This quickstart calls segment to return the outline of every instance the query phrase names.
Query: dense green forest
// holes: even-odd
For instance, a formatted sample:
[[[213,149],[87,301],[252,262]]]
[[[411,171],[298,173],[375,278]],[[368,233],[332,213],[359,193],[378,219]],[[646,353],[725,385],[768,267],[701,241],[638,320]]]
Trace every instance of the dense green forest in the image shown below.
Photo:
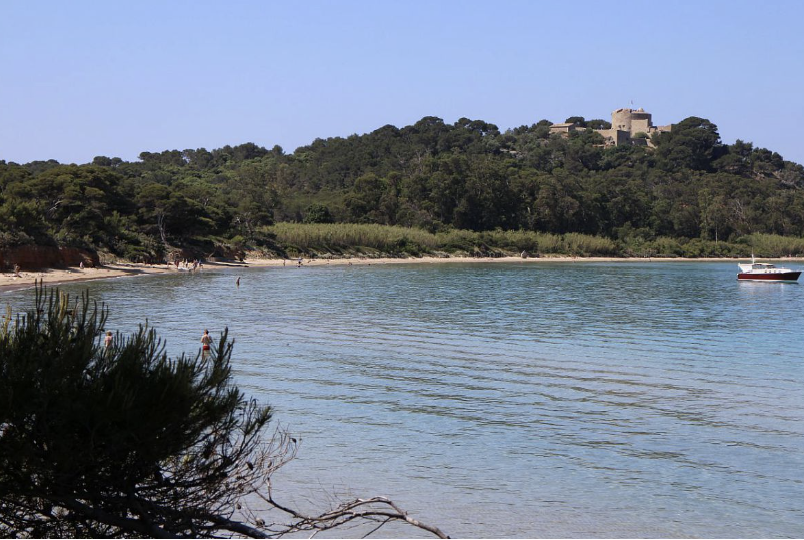
[[[85,165],[64,165],[52,160],[19,164],[0,161],[0,249],[26,244],[82,247],[134,261],[163,261],[177,250],[205,257],[255,249],[279,256],[323,252],[360,252],[364,246],[388,254],[418,254],[438,251],[493,254],[521,249],[608,255],[744,255],[757,239],[776,239],[780,253],[798,248],[804,229],[804,168],[769,150],[738,140],[733,146],[722,143],[715,123],[692,116],[673,126],[672,132],[653,135],[654,148],[639,146],[604,147],[603,138],[590,127],[604,127],[605,122],[572,117],[589,128],[563,136],[549,134],[549,120],[501,132],[494,124],[463,118],[451,125],[436,117],[426,117],[403,129],[388,125],[368,134],[317,140],[287,155],[279,145],[269,150],[251,143],[211,150],[169,150],[159,153],[143,152],[135,163],[100,155]],[[342,234],[347,224],[364,226],[357,235]],[[332,223],[325,233],[308,225]],[[380,236],[366,239],[367,230]],[[778,242],[780,236],[796,242]]]

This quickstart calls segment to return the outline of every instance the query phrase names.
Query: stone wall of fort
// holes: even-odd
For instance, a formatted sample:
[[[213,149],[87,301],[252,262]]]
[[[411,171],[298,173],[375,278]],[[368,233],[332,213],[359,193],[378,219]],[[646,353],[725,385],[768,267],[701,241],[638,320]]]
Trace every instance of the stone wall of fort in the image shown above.
[[[654,126],[652,123],[652,115],[640,108],[636,110],[625,108],[612,111],[612,128],[607,130],[595,130],[605,138],[608,145],[635,144],[653,146],[649,137],[658,132],[669,132],[672,126]],[[648,135],[648,139],[634,139],[633,136],[639,133],[643,133]]]
[[[653,126],[652,121],[652,115],[642,109],[621,108],[612,112],[611,121],[612,127],[608,129],[594,130],[604,138],[606,146],[629,144],[653,147],[650,137],[656,132],[668,132],[672,130],[672,125],[660,126]],[[550,126],[550,133],[566,136],[578,128],[577,124],[571,123],[558,123]],[[640,133],[647,134],[648,139],[633,137]]]

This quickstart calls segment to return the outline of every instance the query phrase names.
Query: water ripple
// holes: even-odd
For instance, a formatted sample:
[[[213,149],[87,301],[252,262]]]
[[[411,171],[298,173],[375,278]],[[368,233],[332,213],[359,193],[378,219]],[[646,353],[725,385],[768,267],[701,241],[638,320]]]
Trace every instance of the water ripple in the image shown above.
[[[234,271],[89,284],[113,308],[110,326],[125,329],[146,318],[167,338],[170,353],[196,352],[201,329],[227,326],[236,342],[234,360],[239,382],[245,390],[273,404],[282,423],[290,425],[305,441],[300,456],[287,470],[280,484],[290,496],[307,497],[312,486],[349,486],[361,494],[387,493],[421,518],[463,537],[642,537],[801,536],[804,514],[798,501],[804,499],[804,430],[802,338],[804,287],[736,283],[732,264],[541,263],[534,265],[428,265],[237,270],[243,285],[233,288]],[[3,295],[11,304],[25,302],[26,292]]]

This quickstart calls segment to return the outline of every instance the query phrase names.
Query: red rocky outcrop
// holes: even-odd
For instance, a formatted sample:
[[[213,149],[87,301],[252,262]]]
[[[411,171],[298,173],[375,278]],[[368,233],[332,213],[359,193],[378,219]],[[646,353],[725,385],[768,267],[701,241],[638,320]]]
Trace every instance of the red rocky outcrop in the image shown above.
[[[62,268],[70,266],[77,266],[82,262],[87,266],[101,266],[97,252],[77,248],[25,245],[0,250],[0,268],[12,268],[18,264],[22,270],[49,268]]]

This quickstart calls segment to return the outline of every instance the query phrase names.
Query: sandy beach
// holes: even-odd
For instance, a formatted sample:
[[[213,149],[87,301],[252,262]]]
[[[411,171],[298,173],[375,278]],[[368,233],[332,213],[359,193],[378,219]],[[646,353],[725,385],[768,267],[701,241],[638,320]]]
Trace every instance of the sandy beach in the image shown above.
[[[550,256],[522,258],[518,256],[500,257],[438,257],[426,256],[414,258],[373,258],[363,257],[341,258],[303,258],[301,263],[303,267],[337,265],[363,266],[400,264],[444,264],[467,263],[516,263],[523,264],[591,262],[688,262],[693,261],[732,262],[736,264],[740,260],[731,258],[685,259],[681,258],[634,258]],[[43,269],[34,271],[22,271],[19,278],[8,272],[0,274],[0,291],[32,287],[38,280],[50,285],[62,283],[178,272],[174,267],[166,265],[153,265],[130,263],[115,263],[96,268]],[[207,262],[202,266],[206,269],[216,268],[261,267],[282,267],[293,268],[299,266],[299,259],[279,259],[247,258],[242,262]],[[785,258],[786,261],[803,262],[803,258]]]
[[[21,271],[19,278],[11,272],[0,273],[0,291],[31,287],[39,281],[49,285],[78,281],[84,281],[162,273],[168,272],[166,265],[152,265],[119,263],[121,264],[111,264],[96,268],[87,268],[71,267],[64,269],[43,269],[28,271]]]

